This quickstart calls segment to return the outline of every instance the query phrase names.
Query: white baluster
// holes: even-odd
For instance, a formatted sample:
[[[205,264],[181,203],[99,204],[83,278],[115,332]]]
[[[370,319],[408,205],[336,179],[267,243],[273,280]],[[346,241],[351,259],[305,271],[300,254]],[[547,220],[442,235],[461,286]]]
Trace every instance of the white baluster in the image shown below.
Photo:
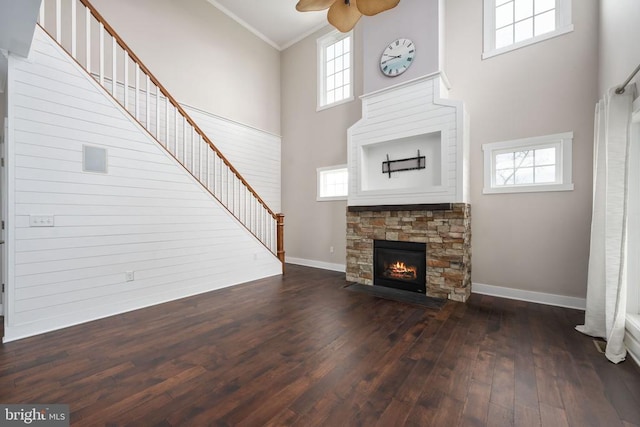
[[[246,185],[242,184],[240,191],[240,208],[241,216],[243,223],[246,222],[246,202],[248,189],[247,189]]]
[[[195,142],[194,143],[194,152],[196,152],[196,156],[197,176],[198,180],[202,182],[203,179],[202,174],[202,167],[201,144],[201,140],[200,136],[194,128],[192,138]],[[197,147],[197,153],[195,148]]]
[[[241,206],[242,218],[243,222],[247,222],[247,207],[246,209],[247,199],[248,189],[245,184],[244,186],[243,184],[241,191]]]
[[[195,132],[193,128],[191,128],[190,135],[190,143],[191,155],[192,159],[191,162],[191,166],[192,172],[194,176],[198,177],[197,173],[197,169],[196,166],[198,161],[196,149]]]
[[[146,120],[145,125],[148,131],[151,132],[150,115],[150,78],[148,74],[146,74]]]
[[[187,159],[187,121],[181,113],[179,117],[182,117],[182,157],[181,161],[186,167]],[[177,107],[176,109],[176,113],[178,111]]]
[[[235,193],[235,189],[236,185],[237,177],[235,173],[232,173],[231,180],[231,188],[230,192],[231,198],[231,211],[234,215],[236,214],[235,203],[235,198],[236,200]]]
[[[56,41],[61,44],[61,0],[56,0]]]
[[[115,37],[112,37],[112,77],[111,75],[112,81],[112,94],[117,100],[117,42]]]
[[[100,22],[99,29],[99,81],[102,86],[104,86],[104,25]]]
[[[228,165],[224,164],[225,170],[225,193],[226,191],[225,199],[226,201],[225,206],[229,207],[229,180],[230,182],[229,175],[229,169]]]
[[[170,143],[170,139],[169,135],[170,129],[170,108],[168,99],[165,96],[164,101],[164,142],[165,146],[169,151]]]
[[[156,121],[156,125],[155,129],[156,133],[156,137],[159,141],[160,139],[160,91],[159,86],[156,85],[155,102],[156,100],[156,116],[155,114]]]
[[[135,83],[134,110],[135,113],[134,116],[138,121],[140,118],[140,113],[139,109],[140,105],[139,98],[139,78],[140,68],[137,62],[135,62]]]
[[[247,222],[248,224],[249,229],[255,234],[254,227],[254,216],[253,203],[253,199],[249,197],[248,213],[249,217]]]
[[[123,60],[124,64],[124,80],[123,78],[124,86],[124,106],[127,111],[129,111],[129,69],[128,65],[129,63],[129,59],[128,51],[124,49],[124,56]]]
[[[194,168],[195,171],[197,171],[196,176],[201,183],[203,178],[201,175],[202,167],[201,163],[202,159],[200,148],[201,144],[200,136],[194,128],[193,138],[194,144],[194,149],[196,161]]]
[[[179,159],[178,152],[178,141],[179,143],[178,136],[178,115],[177,108],[174,108],[174,143],[175,143],[174,147],[175,151],[174,153],[175,157]]]
[[[87,7],[85,10],[85,39],[86,46],[85,44],[86,56],[86,69],[89,74],[91,73],[91,15],[90,11]]]
[[[76,52],[77,44],[77,5],[76,0],[71,0],[71,53],[73,58],[77,58]]]
[[[213,152],[212,153],[212,169],[211,173],[212,179],[212,191],[214,195],[217,195],[217,175],[218,171],[217,162],[217,153]]]
[[[204,181],[206,188],[210,190],[210,154],[205,142],[205,146],[203,147],[205,151],[204,159],[205,165],[203,172],[204,174]]]

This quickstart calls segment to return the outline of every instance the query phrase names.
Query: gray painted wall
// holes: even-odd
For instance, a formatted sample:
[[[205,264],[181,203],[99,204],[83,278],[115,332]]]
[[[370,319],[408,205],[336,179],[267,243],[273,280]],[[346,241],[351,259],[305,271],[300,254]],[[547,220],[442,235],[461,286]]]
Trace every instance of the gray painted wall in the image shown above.
[[[148,67],[151,71],[177,100],[208,112],[274,133],[280,134],[280,53],[204,0],[96,0],[91,2]]]
[[[471,118],[471,182],[473,266],[472,281],[478,283],[576,297],[585,297],[591,214],[593,131],[594,106],[597,100],[598,40],[598,2],[594,0],[573,1],[573,21],[575,30],[568,34],[482,61],[482,2],[474,0],[460,0],[447,3],[446,30],[446,71],[452,86],[450,97],[464,101]],[[574,131],[573,158],[574,191],[562,192],[482,195],[483,169],[482,144],[519,138]]]
[[[372,17],[363,17],[358,24],[362,29],[364,43],[363,44],[363,93],[369,93],[393,85],[435,72],[442,68],[438,48],[442,38],[440,34],[438,22],[438,12],[440,0],[403,0],[400,6]],[[379,58],[387,45],[398,38],[408,38],[412,40],[416,47],[415,61],[409,69],[400,76],[389,78],[382,74],[379,67]]]
[[[603,94],[608,88],[620,85],[630,74],[640,62],[640,49],[637,44],[640,39],[640,3],[636,0],[600,0],[600,31],[599,46],[600,50],[599,87],[599,95]],[[640,72],[633,81],[640,86]]]
[[[482,2],[475,0],[447,1],[445,25],[445,71],[452,85],[450,97],[464,101],[471,118],[471,193],[473,233],[473,282],[490,285],[576,297],[585,297],[591,211],[593,110],[597,100],[598,72],[598,2],[594,0],[573,1],[573,18],[575,32],[482,61]],[[320,34],[316,33],[283,52],[283,204],[287,219],[287,256],[343,264],[343,254],[337,252],[338,244],[344,237],[344,202],[315,202],[315,167],[343,163],[346,159],[346,129],[360,117],[360,101],[318,113],[315,112],[315,40]],[[482,195],[483,163],[481,144],[486,143],[555,133],[574,131],[573,166],[574,192]],[[366,91],[378,89],[382,84],[373,77],[377,71],[377,61],[385,43],[395,36],[385,31],[398,31],[394,24],[373,28],[374,19],[390,19],[403,8],[416,7],[416,0],[403,0],[399,8],[373,18],[364,17],[357,27],[364,35],[356,38],[358,52],[363,52],[362,67],[356,66],[356,81],[367,83]],[[410,71],[430,72],[435,66],[419,66],[417,62],[402,78],[411,78]],[[337,253],[329,254],[327,247],[335,243]],[[417,24],[426,31],[433,31],[423,24]]]
[[[358,26],[354,35],[355,100],[335,107],[316,112],[316,39],[332,30],[326,27],[282,52],[282,202],[285,215],[285,248],[287,256],[344,265],[346,257],[346,201],[316,201],[316,168],[347,163],[347,128],[361,118],[361,104],[358,98],[362,93],[362,36]],[[329,251],[330,246],[334,246],[334,254]]]

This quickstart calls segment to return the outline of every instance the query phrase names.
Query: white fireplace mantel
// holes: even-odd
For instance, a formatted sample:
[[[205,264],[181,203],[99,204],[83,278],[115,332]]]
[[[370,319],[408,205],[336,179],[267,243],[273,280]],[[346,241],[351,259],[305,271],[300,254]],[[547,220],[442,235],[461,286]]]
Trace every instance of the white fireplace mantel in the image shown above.
[[[362,96],[363,108],[363,117],[348,130],[349,206],[428,203],[469,203],[469,144],[468,119],[462,102],[446,99],[446,79],[442,73],[435,73]],[[387,159],[395,160],[416,156],[418,149],[426,158],[426,168],[392,173],[391,177],[382,173],[382,162]]]

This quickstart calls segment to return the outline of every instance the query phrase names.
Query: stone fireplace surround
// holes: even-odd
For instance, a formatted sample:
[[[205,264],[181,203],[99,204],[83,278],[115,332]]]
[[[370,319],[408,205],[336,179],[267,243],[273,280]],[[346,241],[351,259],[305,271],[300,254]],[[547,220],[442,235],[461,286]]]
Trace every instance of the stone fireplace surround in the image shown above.
[[[373,285],[373,240],[386,240],[427,243],[427,276],[426,280],[427,296],[451,299],[457,301],[466,302],[471,293],[471,218],[470,205],[466,203],[442,203],[438,204],[359,206],[348,206],[347,211],[347,252],[346,275],[347,281],[368,285]]]

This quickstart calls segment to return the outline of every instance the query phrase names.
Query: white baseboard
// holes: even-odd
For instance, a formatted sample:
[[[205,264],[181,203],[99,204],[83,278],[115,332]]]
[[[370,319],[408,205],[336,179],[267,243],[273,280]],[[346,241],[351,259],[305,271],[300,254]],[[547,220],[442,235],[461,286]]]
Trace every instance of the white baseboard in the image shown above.
[[[582,310],[584,311],[586,307],[586,299],[539,292],[516,289],[476,283],[472,283],[472,293],[487,295],[542,304]]]
[[[346,268],[345,264],[329,263],[321,261],[311,260],[299,258],[291,257],[286,257],[286,262],[292,264],[323,269],[328,270],[340,272],[346,272]]]

